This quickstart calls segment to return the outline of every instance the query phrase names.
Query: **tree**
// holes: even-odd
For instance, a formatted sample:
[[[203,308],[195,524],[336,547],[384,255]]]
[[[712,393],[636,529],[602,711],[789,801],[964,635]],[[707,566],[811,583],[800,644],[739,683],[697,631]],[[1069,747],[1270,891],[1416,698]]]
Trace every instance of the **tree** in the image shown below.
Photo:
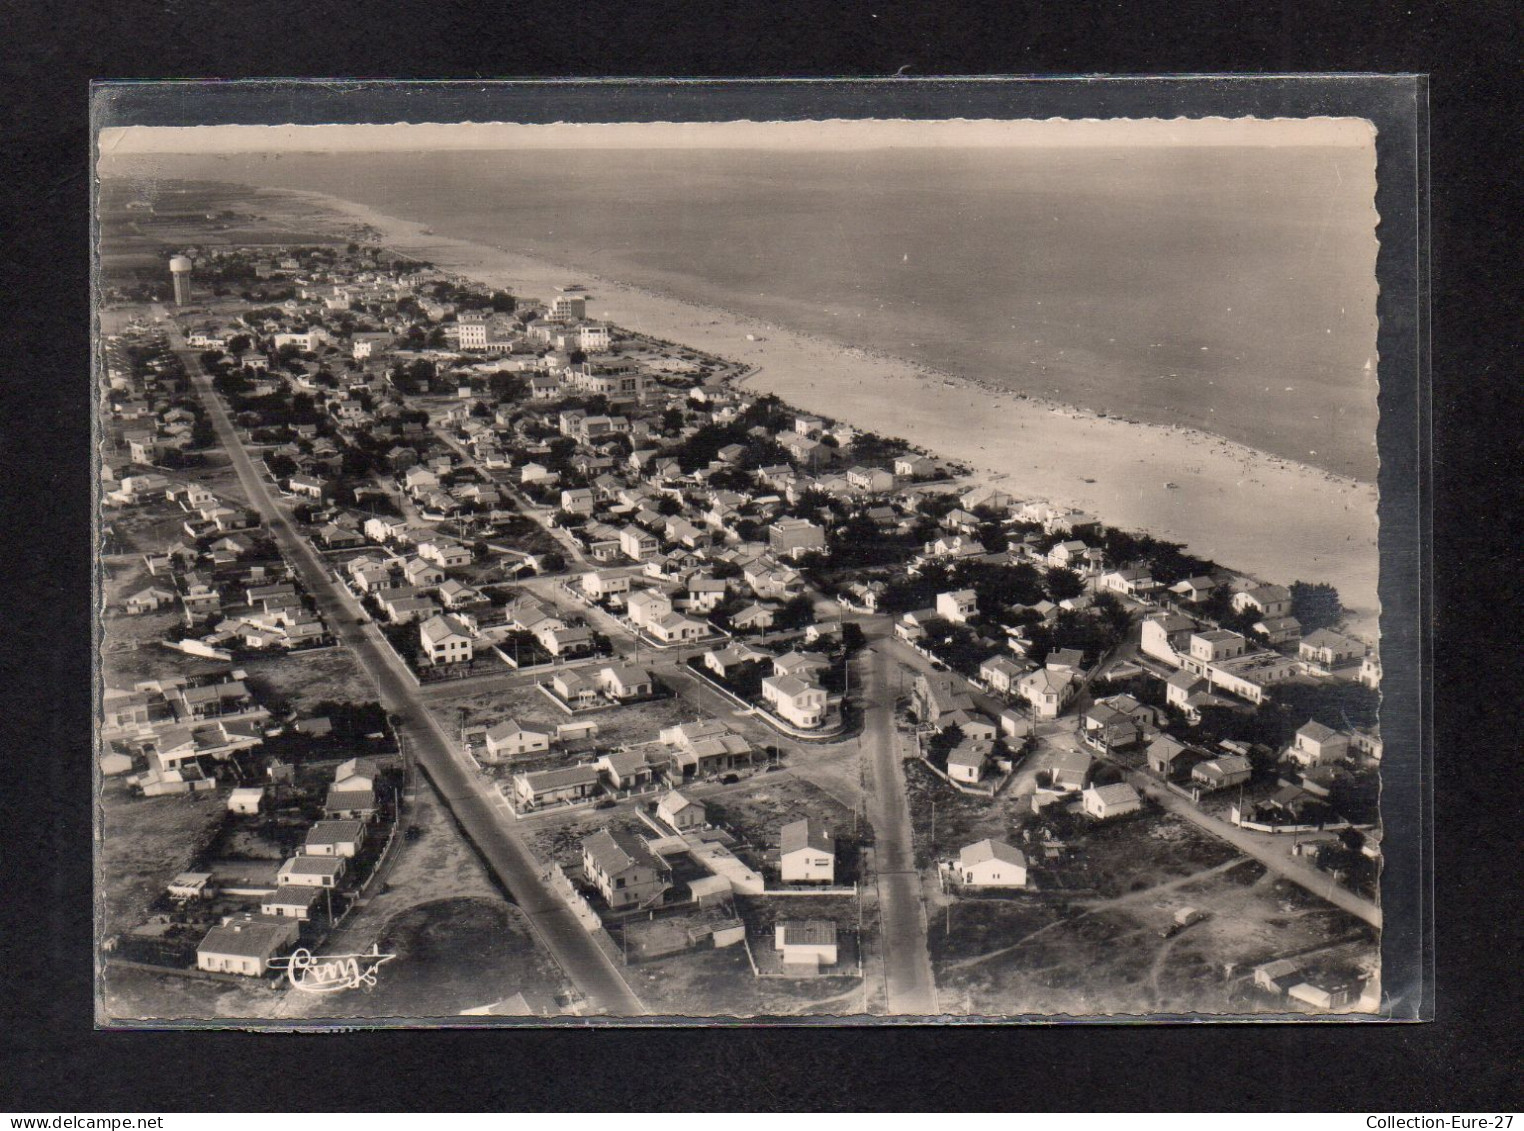
[[[1046,574],[1046,587],[1050,598],[1056,602],[1080,596],[1084,591],[1084,581],[1075,571],[1062,567],[1053,567]]]
[[[1308,583],[1298,580],[1290,586],[1292,608],[1291,615],[1297,619],[1305,634],[1319,629],[1332,628],[1342,622],[1345,612],[1336,589],[1331,585],[1320,583]]]

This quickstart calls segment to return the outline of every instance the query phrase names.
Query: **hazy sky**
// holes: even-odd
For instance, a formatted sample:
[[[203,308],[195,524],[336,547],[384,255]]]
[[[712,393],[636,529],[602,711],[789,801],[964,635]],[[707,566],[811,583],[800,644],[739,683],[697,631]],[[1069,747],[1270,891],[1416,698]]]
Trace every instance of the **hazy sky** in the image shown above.
[[[99,143],[102,156],[148,153],[207,153],[461,149],[695,148],[818,149],[1015,147],[1218,146],[1316,146],[1369,147],[1373,141],[1373,125],[1361,119],[1211,119],[1020,120],[1016,121],[964,120],[924,121],[877,120],[785,122],[557,124],[477,123],[408,123],[361,125],[220,125],[185,127],[114,127],[101,130]]]

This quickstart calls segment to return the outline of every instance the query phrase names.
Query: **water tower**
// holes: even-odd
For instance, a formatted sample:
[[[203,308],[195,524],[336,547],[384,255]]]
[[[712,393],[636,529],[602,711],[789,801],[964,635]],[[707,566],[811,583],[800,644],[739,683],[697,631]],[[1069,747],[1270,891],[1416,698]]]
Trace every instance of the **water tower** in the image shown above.
[[[194,262],[189,258],[178,254],[169,260],[169,268],[172,275],[174,301],[177,306],[189,305],[191,298],[190,278]]]

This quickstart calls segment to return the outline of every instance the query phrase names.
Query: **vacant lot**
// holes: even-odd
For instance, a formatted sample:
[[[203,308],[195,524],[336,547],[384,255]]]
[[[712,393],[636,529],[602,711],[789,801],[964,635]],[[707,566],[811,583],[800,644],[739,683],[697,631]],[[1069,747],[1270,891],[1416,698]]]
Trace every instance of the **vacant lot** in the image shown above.
[[[569,994],[558,967],[538,945],[529,922],[517,908],[500,899],[456,897],[423,903],[394,914],[383,926],[376,941],[382,952],[396,956],[378,970],[376,987],[350,990],[319,998],[291,996],[290,1005],[306,1017],[365,1018],[449,1018],[523,991],[528,998],[566,1005]]]
[[[269,1019],[277,1016],[288,993],[270,987],[269,983],[251,979],[245,984],[132,968],[107,966],[101,981],[102,1021],[194,1020],[217,1019],[227,1021]]]
[[[187,538],[183,525],[189,516],[176,505],[163,501],[106,511],[105,518],[112,526],[124,552],[138,554],[163,552],[180,539]]]
[[[1075,867],[1082,868],[1091,886],[1103,896],[1118,896],[1204,871],[1237,857],[1237,850],[1194,826],[1170,814],[1146,811],[1138,816],[1093,825],[1078,842],[1079,854]]]
[[[741,944],[718,950],[707,948],[626,968],[623,973],[638,996],[651,1011],[672,1016],[708,1017],[754,1017],[861,1013],[862,983],[858,977],[756,978]]]
[[[1030,811],[1030,795],[1014,795],[1008,791],[993,799],[964,794],[937,777],[919,759],[907,759],[903,764],[908,802],[911,813],[917,864],[924,866],[933,860],[951,858],[964,846],[989,837],[1010,841]]]
[[[861,845],[872,842],[872,827],[865,821],[854,821],[854,812],[818,787],[792,775],[779,773],[750,777],[741,784],[698,793],[706,806],[709,822],[724,824],[765,858],[764,874],[777,881],[777,853],[782,825],[810,816],[828,828],[837,841],[837,883],[850,883],[858,878]]]
[[[1267,874],[1255,861],[1228,862],[1182,884],[1174,882],[1115,897],[1059,903],[1036,896],[955,902],[949,917],[945,909],[933,913],[929,941],[943,1005],[997,1016],[1042,1013],[1135,1015],[1156,1012],[1208,1014],[1266,1010],[1273,1006],[1244,993],[1243,978],[1260,962],[1372,937],[1366,927],[1331,906],[1303,898],[1300,890]],[[1165,929],[1185,907],[1205,912],[1207,919],[1166,938]]]
[[[117,934],[146,920],[150,903],[164,892],[165,887],[176,874],[187,869],[203,837],[223,822],[226,795],[219,792],[151,798],[133,797],[121,781],[107,780],[101,794],[102,825],[98,859],[99,875],[98,889],[103,897],[103,930],[106,935]]]
[[[521,823],[524,837],[538,859],[548,864],[554,860],[572,873],[581,867],[581,841],[601,829],[623,830],[645,838],[654,837],[653,831],[635,814],[635,802],[627,802],[613,809],[587,809],[558,818],[550,817]]]
[[[345,702],[376,702],[376,689],[349,651],[338,646],[324,649],[245,661],[239,665],[248,673],[248,683],[260,700],[275,709],[277,704],[288,705],[300,714],[307,713],[313,705],[326,701]]]

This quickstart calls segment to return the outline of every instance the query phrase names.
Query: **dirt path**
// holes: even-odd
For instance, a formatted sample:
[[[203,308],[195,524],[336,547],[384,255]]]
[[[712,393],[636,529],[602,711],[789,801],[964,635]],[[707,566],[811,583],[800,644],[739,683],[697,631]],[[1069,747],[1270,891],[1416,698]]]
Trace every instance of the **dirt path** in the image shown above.
[[[1246,862],[1248,857],[1237,857],[1205,871],[1174,879],[1152,887],[1113,898],[1087,903],[1082,915],[1057,920],[1000,949],[947,964],[944,970],[949,971],[965,969],[1016,950],[1030,941],[1061,925],[1071,924],[1099,912],[1148,900],[1187,885],[1228,871]]]

